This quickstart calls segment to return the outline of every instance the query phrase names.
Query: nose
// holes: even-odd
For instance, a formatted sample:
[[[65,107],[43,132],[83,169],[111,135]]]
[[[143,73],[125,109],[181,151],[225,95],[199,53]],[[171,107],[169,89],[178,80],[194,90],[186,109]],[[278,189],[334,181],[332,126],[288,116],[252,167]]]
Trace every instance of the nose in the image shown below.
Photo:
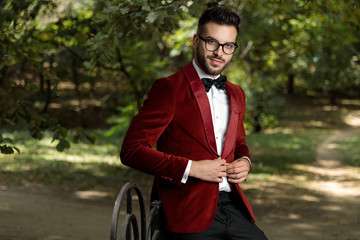
[[[222,49],[220,45],[217,50],[216,48],[215,52],[214,50],[213,53],[214,55],[218,56],[222,54]]]

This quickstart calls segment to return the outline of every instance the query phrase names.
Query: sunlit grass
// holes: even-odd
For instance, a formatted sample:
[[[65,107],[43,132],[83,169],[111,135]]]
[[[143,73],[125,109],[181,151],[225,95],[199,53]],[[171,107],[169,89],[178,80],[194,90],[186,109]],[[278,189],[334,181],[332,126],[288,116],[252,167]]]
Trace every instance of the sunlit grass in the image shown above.
[[[360,167],[360,131],[358,130],[354,136],[350,137],[345,140],[336,142],[336,148],[339,153],[339,157],[347,164],[353,166]]]
[[[44,185],[64,189],[97,189],[118,190],[121,185],[128,181],[139,182],[146,186],[150,185],[152,177],[122,165],[119,158],[119,153],[121,138],[114,136],[108,138],[104,136],[104,131],[95,131],[99,138],[96,144],[83,143],[72,144],[71,148],[63,152],[57,152],[55,142],[51,143],[51,135],[47,133],[41,141],[33,140],[26,132],[20,132],[7,136],[13,138],[20,148],[21,153],[10,155],[0,155],[0,180],[10,183],[25,185]],[[273,175],[282,174],[300,174],[298,169],[291,167],[295,164],[309,164],[315,161],[317,147],[332,130],[315,128],[294,129],[282,128],[255,134],[248,135],[247,140],[253,161],[252,176],[249,181],[259,180],[266,181]]]
[[[45,133],[43,139],[37,141],[28,136],[27,132],[22,131],[10,134],[5,132],[4,136],[13,138],[21,152],[21,156],[24,158],[32,158],[35,156],[41,156],[42,159],[51,161],[56,160],[60,161],[79,162],[98,162],[114,164],[120,163],[118,155],[120,147],[120,143],[116,143],[117,141],[112,138],[107,139],[102,136],[102,132],[97,131],[99,138],[96,144],[90,144],[87,142],[82,142],[75,144],[73,142],[71,148],[62,152],[58,152],[56,149],[57,142],[52,142],[52,137],[49,133]]]
[[[75,189],[96,189],[118,190],[121,185],[128,181],[135,179],[140,182],[150,180],[149,176],[130,169],[122,165],[119,158],[120,140],[115,136],[107,138],[103,136],[104,131],[91,131],[98,135],[98,141],[94,144],[85,143],[72,144],[71,148],[60,153],[56,149],[56,142],[52,142],[52,136],[47,132],[42,140],[36,140],[31,138],[27,132],[22,131],[10,134],[6,132],[6,137],[12,138],[21,152],[10,155],[0,155],[0,180],[9,184],[32,185],[45,185],[66,190]]]
[[[294,173],[293,164],[309,164],[316,160],[316,149],[319,143],[323,141],[325,137],[329,135],[332,131],[325,129],[309,128],[307,129],[277,131],[270,131],[269,133],[251,134],[247,136],[247,143],[252,157],[253,165],[252,173],[259,174],[269,174]]]

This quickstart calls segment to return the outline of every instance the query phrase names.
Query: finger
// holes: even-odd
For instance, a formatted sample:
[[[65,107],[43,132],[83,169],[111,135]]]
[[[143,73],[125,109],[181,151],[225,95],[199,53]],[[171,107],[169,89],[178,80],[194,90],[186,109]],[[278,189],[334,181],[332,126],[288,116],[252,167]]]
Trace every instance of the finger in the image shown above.
[[[219,156],[219,158],[213,160],[214,162],[215,163],[221,165],[225,165],[226,162],[223,158],[222,160]]]
[[[227,163],[224,165],[228,166],[232,166],[234,164],[230,162],[231,163]]]
[[[240,183],[246,180],[247,177],[242,177],[240,178],[228,178],[228,181],[232,183]]]
[[[244,165],[234,165],[233,167],[229,168],[228,167],[228,171],[239,172],[247,171],[249,170],[248,165],[247,167],[244,163]]]
[[[230,170],[234,168],[234,165],[232,163],[228,163],[224,166],[226,166],[228,170]]]
[[[246,176],[246,174],[242,172],[241,173],[237,173],[229,174],[228,172],[228,178],[237,179],[241,178]]]
[[[241,169],[233,167],[234,168],[227,169],[227,173],[234,174],[241,172]]]
[[[237,184],[242,182],[245,180],[240,180],[228,179],[229,182],[232,183],[233,183]]]
[[[238,179],[237,174],[229,174],[228,172],[227,177],[233,179],[237,179],[237,177]]]
[[[215,182],[222,183],[223,182],[223,178],[221,177],[217,177],[219,178],[214,179]]]
[[[226,160],[224,159],[220,159],[220,163],[221,165],[225,165],[226,164]]]
[[[229,174],[231,174],[235,173],[235,169],[233,168],[227,168],[226,172]]]
[[[233,162],[233,165],[237,167],[245,166],[245,162],[243,161],[235,161],[237,162]]]

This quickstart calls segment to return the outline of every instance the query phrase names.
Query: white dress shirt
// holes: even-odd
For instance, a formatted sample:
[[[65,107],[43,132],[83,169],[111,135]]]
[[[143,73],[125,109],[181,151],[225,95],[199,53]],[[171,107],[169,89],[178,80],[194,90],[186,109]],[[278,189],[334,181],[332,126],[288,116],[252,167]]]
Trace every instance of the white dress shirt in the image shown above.
[[[230,100],[226,90],[222,90],[218,89],[213,85],[207,93],[210,105],[212,119],[214,130],[215,137],[217,150],[218,155],[221,156],[226,135],[229,120],[230,112]],[[214,78],[211,77],[198,67],[194,59],[193,64],[200,78],[210,78],[214,79],[219,78],[220,74]],[[219,190],[229,192],[231,191],[229,183],[226,177],[223,177],[223,181],[219,185]],[[186,183],[191,166],[192,161],[190,159],[185,171],[181,182]]]

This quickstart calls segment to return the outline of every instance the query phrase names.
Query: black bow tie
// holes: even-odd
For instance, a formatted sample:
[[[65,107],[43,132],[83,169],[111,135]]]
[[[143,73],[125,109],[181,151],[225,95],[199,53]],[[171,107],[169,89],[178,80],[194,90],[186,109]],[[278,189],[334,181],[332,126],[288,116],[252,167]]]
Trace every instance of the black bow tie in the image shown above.
[[[203,78],[201,79],[204,85],[206,92],[208,92],[212,86],[213,85],[215,85],[216,88],[224,90],[226,86],[226,80],[227,82],[226,76],[223,75],[218,78],[214,80],[210,78]]]

